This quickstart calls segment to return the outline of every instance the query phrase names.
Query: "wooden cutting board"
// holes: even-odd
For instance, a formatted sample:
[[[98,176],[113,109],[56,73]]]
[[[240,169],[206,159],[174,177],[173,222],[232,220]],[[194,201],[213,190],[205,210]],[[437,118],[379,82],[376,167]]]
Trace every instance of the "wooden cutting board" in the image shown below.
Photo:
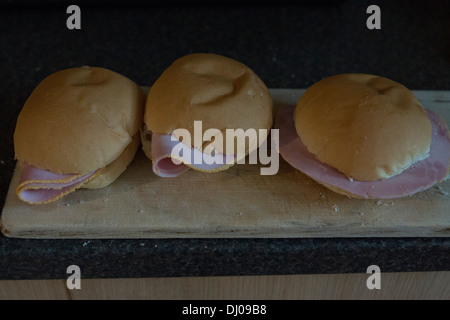
[[[450,179],[426,191],[410,197],[386,201],[350,199],[327,190],[291,167],[280,158],[279,173],[271,176],[260,176],[260,166],[253,164],[240,164],[218,174],[204,174],[190,170],[178,178],[162,179],[153,174],[150,162],[140,150],[127,170],[119,179],[106,188],[95,190],[79,190],[54,203],[43,205],[31,205],[21,202],[14,193],[20,176],[20,167],[15,169],[1,218],[1,230],[7,237],[38,238],[210,238],[263,237],[446,237],[450,235]],[[413,91],[425,107],[435,111],[450,123],[450,91]],[[272,89],[271,93],[276,107],[295,103],[304,91],[300,89]]]

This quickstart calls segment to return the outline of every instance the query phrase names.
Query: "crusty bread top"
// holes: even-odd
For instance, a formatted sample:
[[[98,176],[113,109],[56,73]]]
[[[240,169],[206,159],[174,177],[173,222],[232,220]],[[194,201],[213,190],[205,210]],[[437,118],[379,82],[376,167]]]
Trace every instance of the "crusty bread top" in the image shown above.
[[[271,97],[267,88],[261,79],[247,66],[233,59],[215,54],[205,53],[189,54],[178,59],[164,71],[151,88],[147,97],[144,121],[148,129],[152,132],[162,134],[170,134],[177,129],[187,129],[192,137],[191,144],[195,147],[202,147],[194,145],[194,121],[202,121],[203,132],[212,128],[220,130],[223,135],[223,143],[222,148],[216,145],[216,150],[225,154],[225,129],[253,129],[257,131],[261,129],[270,129],[272,125],[272,118],[273,106]],[[257,148],[263,141],[258,142],[251,140],[246,146],[246,154]]]
[[[117,158],[132,140],[142,124],[145,95],[139,86],[128,78],[107,69],[94,67],[81,67],[62,70],[51,74],[38,85],[27,100],[18,117],[14,137],[15,155],[17,159],[39,168],[49,170],[56,173],[76,173],[83,174],[107,165]]]
[[[404,86],[387,78],[364,74],[339,74],[324,79],[310,86],[298,101],[294,117],[297,132],[309,151],[321,161],[337,169],[352,179],[366,181],[388,178],[402,172],[412,164],[427,157],[430,147],[432,131],[430,122],[424,110],[413,93]]]

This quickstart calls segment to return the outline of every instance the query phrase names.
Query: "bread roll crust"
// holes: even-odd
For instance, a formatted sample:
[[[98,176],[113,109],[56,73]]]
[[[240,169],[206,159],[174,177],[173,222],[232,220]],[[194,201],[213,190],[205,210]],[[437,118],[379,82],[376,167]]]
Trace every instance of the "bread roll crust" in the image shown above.
[[[95,177],[87,182],[81,186],[81,188],[94,189],[102,188],[110,184],[114,181],[126,170],[128,166],[132,161],[140,145],[140,136],[138,132],[134,136],[130,144],[123,151],[120,156],[106,166],[101,169]]]
[[[245,131],[249,129],[265,129],[269,131],[272,126],[273,103],[267,88],[261,79],[247,66],[233,59],[215,54],[207,53],[196,53],[179,58],[164,71],[150,89],[146,102],[144,121],[149,131],[160,134],[170,134],[177,129],[187,129],[192,137],[190,145],[202,149],[194,143],[194,121],[202,121],[202,130],[219,129],[223,135],[223,145],[216,145],[216,150],[224,154],[226,153],[226,129],[241,129]],[[245,152],[247,154],[258,148],[263,141],[249,139]]]
[[[95,67],[81,67],[62,70],[50,75],[41,82],[30,95],[18,117],[14,137],[15,156],[18,160],[23,161],[36,167],[60,174],[76,173],[83,174],[106,166],[118,158],[131,142],[142,124],[145,95],[141,88],[131,80],[117,73],[107,69]]]
[[[340,74],[323,79],[307,89],[297,103],[294,118],[297,132],[308,150],[321,161],[339,170],[351,179],[363,181],[370,181],[389,178],[402,172],[414,163],[427,157],[429,153],[432,133],[431,123],[419,102],[412,92],[402,85],[387,78],[365,74]]]

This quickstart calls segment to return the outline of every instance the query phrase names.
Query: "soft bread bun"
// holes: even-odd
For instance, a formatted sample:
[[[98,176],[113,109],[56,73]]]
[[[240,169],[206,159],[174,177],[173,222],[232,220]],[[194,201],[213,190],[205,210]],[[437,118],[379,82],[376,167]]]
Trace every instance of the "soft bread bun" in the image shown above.
[[[144,118],[145,125],[150,132],[161,134],[171,134],[174,130],[182,128],[188,130],[191,136],[191,145],[199,149],[203,147],[195,145],[194,136],[194,121],[202,121],[202,132],[212,128],[220,130],[223,136],[223,144],[214,146],[219,153],[226,154],[226,129],[243,129],[243,131],[265,129],[269,132],[272,125],[273,104],[268,89],[260,78],[247,66],[233,59],[215,54],[205,53],[189,54],[178,59],[163,72],[150,89],[146,102],[146,108]],[[249,138],[246,144],[244,153],[248,154],[256,149],[264,142]]]
[[[19,160],[39,168],[59,174],[84,174],[100,168],[106,167],[121,156],[133,140],[134,135],[139,138],[138,132],[142,123],[145,94],[138,85],[129,79],[117,73],[104,68],[92,67],[81,67],[62,70],[52,74],[46,78],[37,86],[28,99],[18,117],[14,137],[15,156]]]
[[[140,136],[138,133],[134,135],[132,140],[118,158],[100,170],[98,174],[91,180],[84,184],[83,184],[81,188],[93,189],[102,188],[110,184],[118,178],[126,169],[133,159],[140,145]]]
[[[294,118],[297,133],[309,151],[321,161],[337,169],[351,179],[363,181],[370,181],[389,178],[402,172],[414,163],[427,157],[430,149],[432,128],[426,113],[413,93],[401,84],[383,77],[365,74],[339,74],[324,79],[309,87],[297,103]]]

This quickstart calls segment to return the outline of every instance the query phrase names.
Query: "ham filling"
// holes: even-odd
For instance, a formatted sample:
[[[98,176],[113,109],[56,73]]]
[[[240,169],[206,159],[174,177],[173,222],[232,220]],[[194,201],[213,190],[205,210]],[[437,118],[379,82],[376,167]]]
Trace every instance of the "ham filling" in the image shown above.
[[[22,174],[16,192],[20,199],[26,202],[34,204],[46,203],[54,201],[75,190],[91,179],[98,170],[93,171],[85,175],[69,174],[58,174],[45,170],[37,168],[28,164],[24,164]]]
[[[430,154],[427,158],[412,165],[401,173],[391,178],[373,181],[352,181],[339,171],[319,161],[314,155],[309,152],[296,132],[293,116],[296,106],[288,106],[278,111],[276,127],[280,129],[280,138],[279,151],[284,160],[292,166],[305,174],[318,181],[335,186],[352,194],[367,198],[383,199],[396,198],[411,195],[429,188],[441,181],[446,177],[449,168],[450,158],[450,138],[444,121],[432,111],[426,111],[432,125],[432,139],[430,149]]]
[[[182,145],[180,141],[173,139],[171,135],[164,135],[153,133],[151,143],[151,156],[153,164],[153,172],[161,177],[175,177],[180,175],[192,168],[202,171],[217,171],[229,164],[234,162],[234,155],[226,155],[219,153],[214,155],[203,153],[199,150],[195,148]],[[172,159],[172,154],[173,150],[178,150],[180,146],[182,147],[180,151],[175,153],[177,157]]]

